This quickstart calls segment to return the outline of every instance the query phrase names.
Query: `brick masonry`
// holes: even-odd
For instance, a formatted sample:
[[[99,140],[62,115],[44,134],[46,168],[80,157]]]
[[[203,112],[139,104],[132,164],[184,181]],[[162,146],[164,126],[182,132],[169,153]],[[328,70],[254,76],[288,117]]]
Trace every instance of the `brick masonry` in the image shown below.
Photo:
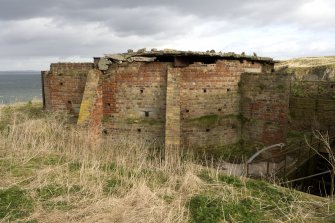
[[[286,74],[273,73],[268,75],[258,74],[252,74],[246,73],[242,75],[240,84],[241,100],[241,107],[243,130],[243,135],[244,139],[254,141],[261,142],[266,145],[284,142],[285,141],[288,128],[289,100],[289,85],[290,77]]]
[[[82,98],[85,88],[86,82],[86,78],[89,70],[93,68],[93,63],[53,63],[50,67],[50,71],[43,71],[42,75],[44,94],[43,98],[45,103],[44,104],[45,109],[56,111],[57,110],[68,110],[74,114],[78,116]]]
[[[105,134],[113,140],[120,140],[139,139],[156,145],[177,146],[198,148],[227,145],[235,143],[244,138],[270,144],[284,141],[287,127],[288,115],[288,96],[286,95],[288,87],[285,77],[278,74],[272,74],[274,61],[241,56],[230,56],[222,57],[218,54],[209,55],[205,54],[197,54],[189,56],[173,56],[169,53],[159,53],[153,57],[142,57],[138,56],[131,58],[121,55],[114,56],[100,60],[95,57],[95,63],[64,63],[52,64],[49,72],[42,72],[44,87],[45,108],[49,110],[67,109],[75,114],[79,115],[78,124],[87,125],[95,132]],[[255,122],[244,123],[247,118]],[[260,91],[261,84],[266,86]]]
[[[335,81],[302,81],[292,80],[290,88],[290,99],[289,103],[290,111],[290,130],[299,131],[309,131],[313,129],[319,129],[327,131],[333,136],[335,133]]]

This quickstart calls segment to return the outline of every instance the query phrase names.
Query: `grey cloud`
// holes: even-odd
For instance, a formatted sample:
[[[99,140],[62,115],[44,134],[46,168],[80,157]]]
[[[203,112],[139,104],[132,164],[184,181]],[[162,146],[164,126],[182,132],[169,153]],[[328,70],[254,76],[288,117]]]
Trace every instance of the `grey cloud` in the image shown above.
[[[267,43],[257,39],[265,36],[269,39],[282,36],[283,41],[299,41],[302,35],[307,35],[309,41],[301,41],[301,44],[307,44],[312,41],[329,41],[334,38],[335,26],[335,18],[333,14],[327,17],[322,15],[310,16],[301,10],[301,6],[314,0],[210,0],[206,1],[200,0],[100,0],[2,0],[0,10],[0,59],[20,57],[25,58],[35,58],[44,57],[48,58],[80,56],[85,57],[98,56],[104,53],[124,51],[129,48],[177,46],[183,48],[191,45],[191,49],[202,49],[213,48],[221,50],[227,48],[231,50],[244,48],[251,50],[255,49],[266,53],[266,56],[276,56],[281,57],[286,53],[276,47],[271,51],[271,44],[276,44],[280,40]],[[295,32],[282,34],[275,27],[294,28]],[[296,54],[304,48],[298,47],[287,53]],[[325,1],[335,8],[335,4],[328,0],[318,0]],[[318,52],[330,53],[332,48]],[[251,30],[257,30],[251,36]],[[311,32],[304,33],[307,30]],[[313,51],[312,47],[309,52]]]

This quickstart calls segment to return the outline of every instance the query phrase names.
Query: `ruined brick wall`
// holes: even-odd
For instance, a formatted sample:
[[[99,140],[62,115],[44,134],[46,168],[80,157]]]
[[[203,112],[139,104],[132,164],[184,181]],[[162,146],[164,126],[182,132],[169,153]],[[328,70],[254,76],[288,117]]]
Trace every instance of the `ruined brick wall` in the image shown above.
[[[251,74],[247,73],[242,75],[240,84],[241,100],[241,105],[243,132],[243,138],[247,140],[253,140],[262,143],[266,145],[284,142],[285,143],[288,125],[289,103],[289,76],[285,74],[274,73],[270,74]]]
[[[152,143],[163,144],[165,135],[166,94],[167,76],[167,70],[171,63],[164,62],[153,62],[151,63],[137,62],[132,63],[112,64],[102,77],[103,101],[103,113],[102,124],[104,131],[114,139],[118,139],[139,138]]]
[[[85,87],[86,79],[88,71],[93,68],[93,63],[53,63],[50,67],[50,72],[42,72],[43,78],[45,109],[52,110],[68,110],[77,115],[79,114],[79,110],[83,94]]]
[[[181,115],[181,140],[183,145],[187,147],[221,146],[238,142],[241,138],[240,111],[240,95],[238,91],[238,84],[242,73],[246,71],[259,73],[265,68],[265,72],[269,72],[268,67],[257,62],[233,60],[219,60],[215,63],[211,64],[196,63],[181,69],[180,99]]]
[[[204,64],[199,62],[183,67],[177,67],[171,62],[137,62],[117,64],[112,64],[102,77],[103,101],[103,112],[102,125],[105,133],[115,139],[123,139],[136,137],[160,144],[176,145],[201,147],[211,145],[225,145],[237,142],[240,138],[241,127],[239,117],[239,101],[238,84],[241,73],[247,71],[254,72],[269,71],[268,67],[258,62],[231,60],[220,60],[212,64]]]
[[[309,131],[315,129],[327,130],[334,134],[335,132],[335,82],[331,81],[302,81],[292,80],[290,88],[290,101],[289,105],[290,109],[290,130],[299,131]]]
[[[110,62],[105,58],[101,67],[101,61],[97,60],[95,65],[91,63],[64,63],[52,64],[49,72],[43,72],[45,107],[51,110],[67,109],[75,114],[79,114],[78,123],[88,125],[94,132],[106,134],[113,140],[119,140],[140,139],[146,142],[195,148],[202,147],[214,147],[237,143],[245,135],[248,139],[266,142],[274,141],[286,134],[273,127],[274,123],[282,128],[284,118],[279,115],[280,121],[272,120],[273,117],[262,117],[261,112],[268,111],[264,108],[271,108],[273,112],[279,112],[283,105],[282,94],[274,91],[274,87],[266,89],[261,95],[252,96],[252,103],[259,106],[259,110],[252,110],[249,114],[247,108],[250,104],[244,105],[246,115],[253,119],[257,120],[257,124],[247,125],[247,131],[242,123],[241,96],[238,86],[240,82],[242,73],[248,72],[255,73],[245,84],[244,98],[248,98],[255,88],[254,84],[258,85],[262,81],[278,87],[276,82],[271,82],[273,75],[266,78],[262,77],[270,74],[273,68],[273,63],[267,63],[263,61],[247,59],[226,59],[194,57],[189,58],[163,57],[155,61],[145,58],[136,58],[140,61],[127,60]],[[269,97],[269,100],[262,101],[263,97]],[[251,131],[255,127],[258,131]]]

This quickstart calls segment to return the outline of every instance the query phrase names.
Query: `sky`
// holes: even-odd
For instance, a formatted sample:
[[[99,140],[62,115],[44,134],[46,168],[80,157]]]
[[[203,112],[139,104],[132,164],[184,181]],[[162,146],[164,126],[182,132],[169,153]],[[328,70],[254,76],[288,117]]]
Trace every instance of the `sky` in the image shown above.
[[[147,48],[188,50],[203,51],[210,50],[251,54],[255,52],[260,56],[265,56],[277,59],[284,59],[309,56],[324,56],[335,55],[335,0],[177,0],[25,0],[0,0],[0,70],[48,70],[50,62],[59,62],[92,61],[92,57],[99,56],[109,53],[116,53],[125,52],[129,49]]]

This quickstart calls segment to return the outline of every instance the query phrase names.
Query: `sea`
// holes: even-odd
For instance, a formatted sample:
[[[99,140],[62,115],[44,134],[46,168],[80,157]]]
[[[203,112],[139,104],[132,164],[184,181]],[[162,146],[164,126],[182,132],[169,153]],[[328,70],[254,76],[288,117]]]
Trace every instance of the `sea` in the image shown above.
[[[28,102],[33,100],[37,100],[41,101],[42,97],[41,76],[39,71],[0,71],[0,104],[9,104],[19,102]]]

